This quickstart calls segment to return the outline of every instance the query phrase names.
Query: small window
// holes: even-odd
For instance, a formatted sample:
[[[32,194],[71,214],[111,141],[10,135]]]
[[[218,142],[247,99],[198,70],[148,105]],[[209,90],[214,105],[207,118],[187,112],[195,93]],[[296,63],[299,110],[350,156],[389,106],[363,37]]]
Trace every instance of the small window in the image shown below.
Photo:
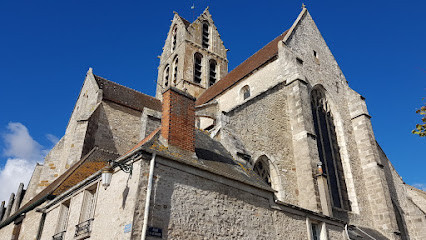
[[[178,58],[176,57],[173,64],[173,83],[175,86],[177,82],[178,66]]]
[[[208,48],[209,46],[209,24],[206,22],[204,22],[202,28],[202,44],[203,48]]]
[[[215,60],[210,60],[209,67],[210,68],[209,75],[209,87],[213,85],[216,81],[216,68],[217,64]]]
[[[303,65],[303,60],[299,58],[296,58],[297,63],[301,65]]]
[[[313,54],[316,59],[320,58],[318,56],[318,54],[314,49]]]
[[[250,97],[251,93],[250,95],[250,89],[248,85],[245,85],[241,90],[241,95],[242,95],[244,100]]]
[[[167,87],[168,87],[169,81],[169,66],[167,65],[165,69],[163,74],[164,78],[164,86]]]
[[[175,26],[172,31],[172,52],[176,49],[177,37],[177,27]]]
[[[202,55],[200,53],[196,53],[194,56],[194,80],[193,78],[194,83],[200,84],[201,83],[202,65]]]
[[[320,240],[320,229],[318,224],[316,223],[311,223],[311,239],[314,240]]]

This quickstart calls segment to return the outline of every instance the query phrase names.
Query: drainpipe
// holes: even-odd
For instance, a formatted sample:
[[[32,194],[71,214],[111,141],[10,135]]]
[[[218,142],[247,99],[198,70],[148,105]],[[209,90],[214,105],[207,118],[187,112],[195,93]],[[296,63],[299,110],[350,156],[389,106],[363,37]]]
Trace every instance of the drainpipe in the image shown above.
[[[155,161],[156,153],[153,153],[152,156],[150,163],[149,173],[147,191],[145,205],[144,216],[142,232],[141,236],[141,240],[145,240],[146,239],[146,235],[148,223],[149,209],[150,205],[150,201],[152,189],[153,174],[154,170]]]

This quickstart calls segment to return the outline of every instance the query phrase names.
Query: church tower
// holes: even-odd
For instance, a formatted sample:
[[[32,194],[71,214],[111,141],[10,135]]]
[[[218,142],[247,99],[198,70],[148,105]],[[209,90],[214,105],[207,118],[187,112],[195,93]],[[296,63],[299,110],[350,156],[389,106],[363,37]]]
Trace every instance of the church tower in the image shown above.
[[[158,74],[156,94],[156,98],[161,100],[163,90],[170,86],[172,86],[187,92],[197,98],[207,89],[225,76],[228,72],[227,50],[224,45],[216,28],[207,7],[204,11],[195,21],[191,23],[174,12],[174,16],[160,59],[160,64],[158,68]]]

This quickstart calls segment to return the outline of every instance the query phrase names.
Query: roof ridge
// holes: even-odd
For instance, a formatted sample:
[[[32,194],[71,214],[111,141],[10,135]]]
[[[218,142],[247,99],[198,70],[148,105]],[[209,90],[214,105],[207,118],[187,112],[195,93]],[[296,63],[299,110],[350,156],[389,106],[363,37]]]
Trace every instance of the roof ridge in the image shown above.
[[[92,74],[96,77],[94,78],[99,78],[104,81],[107,81],[111,83],[115,84],[119,86],[133,91],[137,93],[142,94],[149,97],[156,98],[152,96],[141,92],[132,88],[128,87],[113,81],[107,79],[98,75],[94,74]]]

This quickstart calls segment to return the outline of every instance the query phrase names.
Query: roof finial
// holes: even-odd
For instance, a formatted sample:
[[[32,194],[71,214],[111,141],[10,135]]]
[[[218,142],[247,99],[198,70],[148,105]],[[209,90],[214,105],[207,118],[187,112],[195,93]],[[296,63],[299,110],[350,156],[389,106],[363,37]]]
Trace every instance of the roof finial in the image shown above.
[[[303,2],[302,5],[302,9],[306,9],[306,6]]]

